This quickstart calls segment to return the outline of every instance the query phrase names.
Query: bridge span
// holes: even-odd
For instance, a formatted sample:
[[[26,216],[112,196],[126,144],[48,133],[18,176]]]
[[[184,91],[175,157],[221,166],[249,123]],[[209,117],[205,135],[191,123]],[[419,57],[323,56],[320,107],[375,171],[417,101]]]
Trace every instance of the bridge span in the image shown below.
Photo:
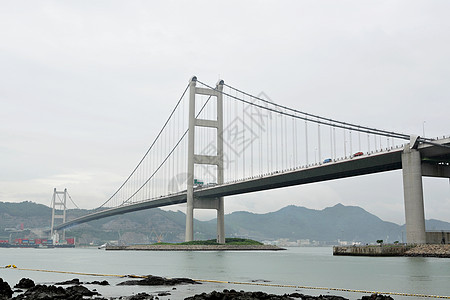
[[[226,84],[221,80],[213,87],[201,82],[194,75],[189,82],[170,115],[148,150],[123,184],[93,213],[52,227],[52,232],[89,221],[134,211],[177,204],[186,203],[186,242],[194,239],[193,221],[194,209],[214,209],[217,213],[217,242],[225,243],[224,208],[224,197],[229,196],[337,179],[402,169],[407,239],[407,243],[426,243],[424,212],[422,176],[450,177],[450,138],[434,139],[368,127],[319,116],[275,103],[263,95],[255,96]]]
[[[291,169],[251,178],[226,183],[210,187],[194,189],[194,201],[203,202],[202,206],[208,206],[208,202],[215,201],[220,197],[242,194],[312,183],[377,173],[402,169],[402,154],[405,150],[401,147],[374,153],[366,154],[361,156],[338,160],[327,163],[321,163],[308,167]],[[76,225],[104,218],[136,211],[185,203],[187,202],[187,194],[186,191],[172,194],[154,199],[150,199],[135,203],[112,208],[106,208],[88,215],[77,218],[56,226],[55,230],[67,229]],[[421,176],[440,177],[450,178],[450,147],[450,138],[444,138],[433,142],[442,146],[424,144],[417,147],[421,157]]]

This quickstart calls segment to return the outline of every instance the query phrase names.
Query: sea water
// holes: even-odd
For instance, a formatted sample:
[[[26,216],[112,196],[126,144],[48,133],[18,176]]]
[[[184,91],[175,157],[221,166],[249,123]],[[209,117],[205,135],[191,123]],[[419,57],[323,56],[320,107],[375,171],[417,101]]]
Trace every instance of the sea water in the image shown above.
[[[104,297],[127,296],[141,292],[152,294],[165,291],[172,295],[159,299],[179,299],[199,293],[227,289],[251,291],[262,291],[277,294],[297,292],[312,295],[329,294],[343,296],[350,299],[360,299],[365,293],[330,290],[327,288],[339,288],[352,290],[450,296],[450,258],[398,257],[367,257],[333,256],[331,247],[298,247],[280,251],[210,251],[107,251],[94,248],[51,249],[17,248],[0,248],[0,266],[15,265],[20,269],[0,269],[0,277],[12,286],[24,277],[31,278],[38,284],[48,284],[78,278],[83,282],[108,280],[111,286],[86,285],[90,289],[97,289]],[[207,280],[242,282],[252,282],[277,285],[294,285],[298,287],[279,287],[207,282],[200,285],[187,285],[172,287],[116,286],[116,284],[129,279],[113,276],[95,276],[92,274],[115,275],[151,275],[167,277],[184,277]],[[419,297],[393,295],[393,299],[419,299]],[[40,270],[83,273],[79,274],[37,271],[33,270]],[[324,289],[311,289],[319,286]]]

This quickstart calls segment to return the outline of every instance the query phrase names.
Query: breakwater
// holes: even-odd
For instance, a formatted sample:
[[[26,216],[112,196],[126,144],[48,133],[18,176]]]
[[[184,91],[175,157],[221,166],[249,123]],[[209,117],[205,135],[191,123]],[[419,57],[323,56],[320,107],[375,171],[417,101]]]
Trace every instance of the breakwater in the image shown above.
[[[287,250],[273,245],[167,245],[165,244],[161,245],[155,244],[157,245],[141,245],[119,246],[106,246],[106,250],[126,250],[149,251],[270,251]]]
[[[337,246],[333,247],[333,255],[340,255],[361,256],[402,256],[409,250],[415,246],[401,245],[367,245],[365,246]]]
[[[410,256],[431,257],[435,257],[450,258],[450,244],[426,244],[424,245],[418,245],[415,247],[409,250],[405,253],[405,256]]]
[[[337,246],[333,247],[333,255],[363,256],[409,256],[432,257],[444,257],[450,258],[450,245],[428,244],[424,244],[422,245],[377,245],[355,246]]]

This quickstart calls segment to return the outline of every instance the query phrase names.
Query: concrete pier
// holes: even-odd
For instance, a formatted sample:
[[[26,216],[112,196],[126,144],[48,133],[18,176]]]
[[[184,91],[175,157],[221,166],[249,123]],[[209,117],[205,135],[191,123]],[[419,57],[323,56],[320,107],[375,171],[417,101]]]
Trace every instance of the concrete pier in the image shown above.
[[[120,246],[114,246],[108,245],[105,250],[122,250],[145,251],[273,251],[286,250],[286,249],[271,245],[212,245],[157,245],[142,245]]]
[[[389,246],[381,245],[383,246],[375,245],[370,245],[366,246],[333,246],[333,255],[360,256],[403,256],[406,252],[415,246],[401,245],[387,245]]]
[[[333,255],[340,256],[380,256],[406,256],[429,257],[433,257],[450,258],[450,244],[422,244],[420,245],[377,245],[355,246],[337,246],[333,247]]]
[[[422,244],[426,243],[425,223],[424,208],[423,195],[422,176],[420,152],[415,149],[411,149],[407,144],[401,156],[402,162],[404,197],[406,229],[406,239],[408,244]]]

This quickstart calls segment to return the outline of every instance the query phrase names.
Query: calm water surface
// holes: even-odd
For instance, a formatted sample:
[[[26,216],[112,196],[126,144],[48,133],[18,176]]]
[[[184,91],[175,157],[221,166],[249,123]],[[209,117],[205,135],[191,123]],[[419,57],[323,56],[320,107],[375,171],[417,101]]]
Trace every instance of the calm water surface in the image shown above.
[[[109,251],[85,248],[67,249],[0,249],[0,265],[14,264],[19,268],[52,270],[91,273],[127,275],[154,275],[168,277],[187,277],[195,279],[205,279],[249,282],[253,280],[268,281],[272,284],[285,284],[301,286],[340,288],[361,290],[450,296],[450,259],[446,258],[368,257],[360,257],[332,256],[332,248],[290,248],[286,251],[268,252],[181,252]],[[170,287],[142,287],[114,286],[125,279],[116,277],[101,277],[5,269],[0,269],[0,276],[12,286],[25,276],[31,278],[37,283],[50,283],[77,278],[82,281],[107,280],[112,284],[108,287],[87,286],[91,289],[96,288],[105,297],[124,295],[125,296],[140,292],[154,293],[160,291],[170,291],[172,295],[161,299],[179,299],[199,293],[226,289],[247,290],[260,290],[278,294],[291,293],[295,291],[310,295],[329,294],[340,295],[350,299],[357,299],[366,294],[334,291],[302,289],[209,283],[199,285],[177,286],[175,291]],[[394,299],[419,299],[415,297],[393,296]]]

